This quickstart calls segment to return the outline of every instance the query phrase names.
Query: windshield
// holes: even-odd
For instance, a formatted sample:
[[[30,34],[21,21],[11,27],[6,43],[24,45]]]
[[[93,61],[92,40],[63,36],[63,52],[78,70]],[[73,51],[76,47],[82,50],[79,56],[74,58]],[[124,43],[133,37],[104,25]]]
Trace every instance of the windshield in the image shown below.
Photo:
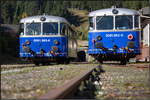
[[[39,23],[27,23],[26,26],[26,35],[40,35],[41,33],[41,24]]]
[[[98,30],[102,30],[113,29],[113,16],[99,16],[97,17],[96,18],[96,29]]]
[[[43,35],[57,35],[58,33],[58,23],[54,22],[49,22],[51,23],[43,23]]]
[[[115,19],[116,17],[116,22],[115,23],[116,27],[114,28],[118,29],[122,29],[120,30],[127,29],[132,29],[133,25],[132,27],[133,23],[132,25],[133,21],[132,23],[132,16],[116,16]]]

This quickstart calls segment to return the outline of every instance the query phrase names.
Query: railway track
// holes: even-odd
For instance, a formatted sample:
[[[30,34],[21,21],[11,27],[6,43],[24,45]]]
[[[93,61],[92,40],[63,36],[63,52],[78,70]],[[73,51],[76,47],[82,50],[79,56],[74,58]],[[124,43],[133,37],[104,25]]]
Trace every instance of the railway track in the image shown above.
[[[35,67],[35,65],[33,64],[11,64],[7,65],[1,65],[1,69],[2,71],[5,70],[16,69],[18,69],[21,68],[19,69],[24,68],[31,67]]]
[[[10,72],[2,71],[1,74],[1,94],[3,99],[8,99],[27,98],[35,98],[44,93],[47,93],[48,90],[51,90],[57,87],[58,86],[63,86],[61,85],[72,81],[74,80],[73,78],[78,76],[84,73],[85,77],[84,75],[84,79],[81,80],[86,80],[87,81],[83,81],[82,82],[80,86],[84,87],[85,89],[85,83],[90,84],[88,83],[95,78],[91,78],[91,77],[95,77],[96,72],[94,70],[98,69],[93,67],[99,65],[97,64],[91,64],[83,63],[81,64],[77,64],[59,65],[55,65],[57,64],[46,66],[32,67],[32,64],[31,67],[14,69],[6,70],[9,71],[13,71],[15,72]],[[88,71],[89,75],[85,75]],[[74,84],[78,85],[79,84],[73,83]],[[19,70],[19,72],[17,71],[15,70]],[[76,79],[76,80],[81,81],[77,79]],[[77,91],[79,91],[78,88]],[[84,86],[83,83],[83,82],[84,82]],[[72,83],[68,83],[70,84]],[[6,74],[3,74],[4,73]]]
[[[52,63],[47,65],[43,65],[37,66],[33,64],[27,63],[29,64],[6,64],[8,65],[4,64],[6,65],[1,65],[1,71],[4,71],[16,69],[29,68],[37,67],[44,66],[59,65],[55,63]],[[88,62],[72,62],[69,64],[91,64]]]
[[[103,65],[111,65],[113,67],[118,67],[116,66],[124,68],[127,67],[132,67],[144,69],[148,69],[149,68],[149,64],[147,63],[130,63],[125,65],[121,65],[118,63],[111,63],[113,62],[109,63],[111,62],[105,62],[107,63],[103,63]]]
[[[42,95],[37,98],[38,99],[59,99],[70,98],[74,98],[74,97],[75,92],[79,91],[77,90],[79,86],[80,86],[83,81],[85,86],[86,84],[85,88],[87,85],[88,84],[90,83],[85,81],[90,81],[95,82],[95,81],[99,82],[100,78],[99,80],[100,70],[100,66],[96,66],[96,67],[91,69],[87,72],[83,73],[80,75],[72,79],[66,83],[60,86],[59,86],[56,88],[52,90],[51,90],[45,94]],[[77,98],[77,94],[75,97]]]
[[[130,67],[129,66],[137,68],[146,69],[150,68],[149,67],[149,64],[131,64],[126,66]]]
[[[144,79],[144,75],[147,75],[146,72],[149,65],[147,64],[128,64],[125,66],[117,64],[108,63],[102,64],[102,66],[106,72],[105,77],[104,74],[100,75],[102,71],[101,67],[96,65],[98,64],[91,64],[84,62],[86,63],[74,63],[67,65],[57,65],[55,64],[51,66],[46,66],[32,67],[35,66],[31,64],[27,65],[27,69],[26,67],[22,65],[18,66],[18,69],[14,64],[13,69],[13,71],[18,70],[21,72],[17,73],[16,73],[2,74],[5,73],[4,71],[0,72],[2,73],[1,80],[2,78],[2,86],[1,84],[2,90],[2,98],[7,98],[7,94],[9,94],[12,90],[13,94],[9,96],[15,98],[13,99],[28,97],[26,98],[47,99],[59,99],[68,98],[87,99],[92,99],[96,96],[95,91],[97,92],[104,88],[105,88],[105,86],[113,84],[118,85],[122,84],[129,85],[128,88],[133,88],[137,86],[130,86],[130,84],[136,84],[140,86],[141,83],[140,80]],[[31,91],[28,93],[25,92],[25,94],[21,93],[23,91]],[[113,82],[108,83],[104,80],[108,80]],[[19,91],[21,92],[17,92],[20,94],[18,94],[13,91]],[[18,96],[15,97],[13,93],[17,94]],[[71,73],[76,73],[70,77]],[[101,84],[99,83],[103,81],[103,87]],[[8,91],[8,87],[13,89]],[[34,96],[29,96],[32,92]],[[13,90],[14,86],[18,89]],[[52,85],[56,85],[52,88],[50,86]],[[44,87],[45,88],[49,89],[44,91]],[[3,96],[3,92],[4,93],[6,92],[5,96]],[[8,69],[10,70],[5,70],[7,71],[11,71],[12,69]],[[142,77],[137,77],[135,76],[139,75]],[[42,85],[43,88],[38,87]],[[95,65],[97,67],[91,67]],[[120,83],[124,81],[126,82],[124,83]],[[19,85],[13,85],[17,83]],[[97,95],[101,94],[101,92],[97,94]],[[80,70],[81,67],[83,71]],[[129,80],[130,81],[125,81],[125,80]],[[107,88],[105,91],[107,92]],[[115,86],[114,91],[116,88]],[[86,67],[89,66],[88,68]],[[140,69],[142,68],[143,70]],[[134,80],[137,79],[139,80]],[[116,82],[118,83],[113,83]],[[47,84],[42,84],[45,83]],[[142,88],[145,86],[141,87]],[[22,94],[23,96],[20,95]]]
[[[102,86],[100,92],[102,94],[98,95],[99,100],[100,99],[108,99],[106,98],[113,99],[130,99],[132,100],[137,99],[142,100],[140,99],[145,99],[149,100],[150,96],[149,87],[150,86],[149,83],[149,64],[130,64],[124,65],[114,64],[110,63],[112,64],[103,64],[102,66],[103,68],[106,72],[100,76],[101,81],[103,85]]]

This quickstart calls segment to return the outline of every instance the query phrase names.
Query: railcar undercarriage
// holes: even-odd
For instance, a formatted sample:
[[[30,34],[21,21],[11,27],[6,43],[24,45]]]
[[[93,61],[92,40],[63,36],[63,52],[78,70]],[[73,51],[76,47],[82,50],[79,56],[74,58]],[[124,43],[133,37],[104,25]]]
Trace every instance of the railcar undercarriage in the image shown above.
[[[130,54],[95,54],[90,56],[92,56],[98,61],[101,63],[103,63],[103,61],[120,61],[121,63],[119,64],[124,65],[126,65],[127,61],[128,63],[130,58],[134,58],[137,54],[133,53],[128,53]]]

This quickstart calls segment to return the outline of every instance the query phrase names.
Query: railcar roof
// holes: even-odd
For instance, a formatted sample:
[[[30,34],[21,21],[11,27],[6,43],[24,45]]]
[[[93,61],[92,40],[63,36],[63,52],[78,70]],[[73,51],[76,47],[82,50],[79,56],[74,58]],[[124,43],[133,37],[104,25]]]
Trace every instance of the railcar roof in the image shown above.
[[[88,16],[97,16],[110,15],[114,15],[112,12],[113,9],[114,9],[118,10],[118,14],[115,15],[138,15],[138,12],[136,10],[124,8],[106,8],[107,9],[102,9],[90,12]]]
[[[56,16],[44,15],[40,15],[38,16],[33,16],[24,18],[20,20],[20,23],[29,22],[29,23],[34,22],[42,22],[41,19],[40,21],[41,17],[45,17],[47,19],[44,21],[43,22],[66,22],[67,24],[67,20],[65,18]]]

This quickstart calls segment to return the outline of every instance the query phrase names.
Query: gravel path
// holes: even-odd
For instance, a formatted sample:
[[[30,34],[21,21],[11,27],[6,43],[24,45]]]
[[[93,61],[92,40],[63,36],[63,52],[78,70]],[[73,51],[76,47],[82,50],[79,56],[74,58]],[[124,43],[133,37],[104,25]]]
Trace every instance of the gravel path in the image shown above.
[[[71,64],[67,65],[52,65],[48,66],[32,67],[24,68],[19,71],[10,72],[4,73],[4,71],[1,72],[4,74],[1,74],[1,95],[2,99],[21,99],[34,98],[42,94],[43,94],[49,90],[56,87],[56,86],[61,85],[65,82],[66,82],[72,78],[84,72],[89,70],[91,68],[96,66],[98,64]]]
[[[105,71],[105,73],[101,74],[101,83],[102,81],[101,91],[99,91],[99,95],[97,95],[97,98],[100,99],[129,99],[134,100],[132,99],[137,99],[141,100],[150,98],[149,84],[150,84],[148,81],[149,79],[149,69],[147,68],[136,68],[136,66],[140,66],[142,67],[149,66],[149,64],[128,64],[125,66],[121,66],[112,64],[108,65],[109,64],[103,64],[102,67]]]

